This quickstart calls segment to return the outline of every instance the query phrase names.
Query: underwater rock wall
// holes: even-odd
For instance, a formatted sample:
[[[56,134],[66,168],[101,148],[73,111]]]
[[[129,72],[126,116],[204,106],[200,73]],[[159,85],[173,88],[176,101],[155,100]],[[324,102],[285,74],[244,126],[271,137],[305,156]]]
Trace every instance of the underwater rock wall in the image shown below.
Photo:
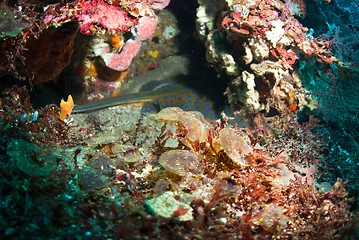
[[[197,10],[197,31],[207,48],[207,59],[219,72],[223,71],[232,77],[232,81],[226,92],[230,103],[235,109],[252,115],[261,112],[271,115],[283,115],[303,109],[303,107],[316,108],[316,98],[303,86],[304,76],[299,72],[302,62],[320,62],[325,70],[331,66],[344,70],[351,68],[351,64],[345,63],[331,52],[331,47],[329,42],[313,36],[313,30],[303,26],[296,17],[303,17],[306,11],[305,3],[301,1],[249,1],[200,1],[200,5]]]
[[[73,111],[74,104],[71,95],[58,106],[52,105],[36,109],[25,87],[14,87],[3,92],[0,101],[0,214],[0,238],[22,238],[27,235],[39,239],[307,239],[354,239],[357,227],[358,155],[352,154],[358,149],[356,88],[357,64],[338,50],[330,37],[315,37],[313,31],[299,23],[312,7],[299,0],[233,1],[198,1],[198,5],[179,0],[171,2],[197,15],[185,32],[176,9],[163,10],[171,1],[110,0],[64,1],[49,6],[45,0],[0,5],[2,16],[14,29],[1,26],[1,72],[4,80],[23,79],[32,84],[58,78],[58,85],[42,84],[34,88],[44,88],[43,94],[28,88],[44,104],[48,104],[44,94],[79,93],[74,99],[76,106],[82,99],[99,100],[108,95],[114,96],[106,108],[85,112]],[[214,103],[196,91],[212,87],[217,91],[227,84],[226,79],[230,80],[226,95],[236,114],[244,116],[250,128],[237,127],[245,124],[223,113],[215,114]],[[150,83],[174,83],[178,74],[191,83],[199,82],[200,88],[191,86],[177,90],[162,89],[151,96],[160,111],[156,114],[147,112],[140,90]],[[192,71],[206,61],[188,53],[196,47],[182,51],[187,46],[178,44],[177,34],[186,41],[192,36],[195,23],[199,40],[206,51],[206,60],[218,73],[216,84],[207,77],[215,73],[204,67]],[[119,102],[121,91],[128,92],[126,105],[118,106],[111,101]],[[48,44],[52,31],[64,34]],[[334,109],[337,115],[327,121],[329,109]],[[321,0],[317,5],[323,8],[332,6]],[[350,17],[350,27],[355,30],[355,18]],[[347,96],[333,94],[344,88]],[[183,109],[168,107],[174,105],[174,98]],[[323,115],[312,116],[316,107]],[[22,64],[27,65],[29,71],[21,72]],[[338,98],[349,105],[343,108]],[[71,63],[63,70],[71,56]],[[355,10],[347,7],[343,12]],[[8,78],[10,72],[15,78]]]

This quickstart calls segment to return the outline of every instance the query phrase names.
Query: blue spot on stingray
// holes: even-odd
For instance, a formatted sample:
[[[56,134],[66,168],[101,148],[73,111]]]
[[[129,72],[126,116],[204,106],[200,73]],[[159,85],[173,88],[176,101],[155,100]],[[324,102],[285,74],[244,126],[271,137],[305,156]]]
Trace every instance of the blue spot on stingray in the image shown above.
[[[206,108],[207,107],[211,106],[209,104],[205,104]]]
[[[163,99],[167,99],[167,96],[164,96]]]
[[[208,102],[208,99],[205,99],[205,102]]]
[[[193,102],[191,101],[193,100],[188,100],[189,103]]]
[[[199,98],[198,96],[197,100],[201,100],[200,96]]]
[[[181,97],[178,97],[178,100],[181,100]]]
[[[187,95],[187,98],[191,98],[191,96],[189,95]]]

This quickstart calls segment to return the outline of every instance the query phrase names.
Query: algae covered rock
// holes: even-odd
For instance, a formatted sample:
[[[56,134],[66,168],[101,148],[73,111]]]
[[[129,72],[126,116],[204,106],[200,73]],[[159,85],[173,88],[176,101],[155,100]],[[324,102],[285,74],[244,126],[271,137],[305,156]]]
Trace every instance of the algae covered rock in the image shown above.
[[[193,210],[189,204],[187,203],[176,200],[173,193],[171,192],[166,192],[164,193],[158,197],[146,201],[146,205],[150,211],[156,215],[167,218],[173,217],[177,214],[181,214],[177,218],[181,221],[189,221],[193,219],[192,210],[193,212]]]
[[[79,185],[81,189],[88,192],[95,193],[100,195],[105,193],[108,187],[112,185],[114,181],[113,172],[112,166],[117,164],[115,160],[108,158],[104,156],[100,155],[84,166],[78,171]]]
[[[7,148],[7,155],[11,157],[14,161],[18,168],[25,173],[29,175],[40,176],[45,176],[50,174],[50,172],[56,169],[56,160],[53,154],[45,149],[43,149],[34,144],[21,139],[13,139],[9,144]]]
[[[4,4],[0,4],[0,38],[3,38],[8,36],[11,37],[15,37],[28,26],[27,22],[24,19],[14,15],[14,13],[12,9]]]

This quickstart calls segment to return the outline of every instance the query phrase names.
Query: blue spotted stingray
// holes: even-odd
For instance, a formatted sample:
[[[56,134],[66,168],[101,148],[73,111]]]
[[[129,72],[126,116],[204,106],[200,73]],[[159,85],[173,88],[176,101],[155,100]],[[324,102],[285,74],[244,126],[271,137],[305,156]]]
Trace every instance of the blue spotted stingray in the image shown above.
[[[84,112],[108,107],[116,105],[121,105],[139,103],[144,103],[143,111],[148,112],[155,112],[163,108],[170,107],[178,107],[184,110],[191,111],[200,111],[207,119],[212,119],[218,117],[215,111],[213,102],[203,94],[200,93],[194,89],[175,82],[169,82],[165,81],[163,82],[153,82],[145,86],[140,93],[128,94],[102,100],[94,103],[90,103],[78,106],[73,109],[72,113]]]

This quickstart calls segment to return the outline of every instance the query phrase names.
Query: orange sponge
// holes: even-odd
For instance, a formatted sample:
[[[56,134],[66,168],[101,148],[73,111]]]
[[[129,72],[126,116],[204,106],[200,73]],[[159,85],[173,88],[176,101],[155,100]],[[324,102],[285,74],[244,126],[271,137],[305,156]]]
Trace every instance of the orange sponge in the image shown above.
[[[74,106],[74,104],[73,99],[71,95],[69,95],[67,101],[61,100],[60,107],[61,110],[59,119],[63,121],[64,121],[67,115],[70,116],[71,113]]]

